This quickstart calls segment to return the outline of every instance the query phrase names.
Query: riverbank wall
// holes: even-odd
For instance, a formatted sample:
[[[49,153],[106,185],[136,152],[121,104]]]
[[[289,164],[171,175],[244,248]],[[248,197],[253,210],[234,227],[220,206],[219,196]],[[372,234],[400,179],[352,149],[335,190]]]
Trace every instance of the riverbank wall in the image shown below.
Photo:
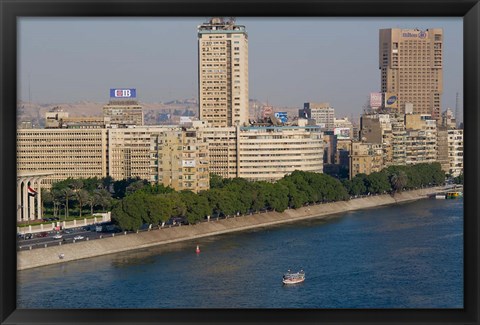
[[[218,220],[212,219],[208,222],[204,222],[197,224],[158,229],[139,233],[128,234],[118,233],[110,237],[88,241],[80,241],[72,244],[53,246],[25,251],[17,251],[17,269],[22,270],[71,261],[155,246],[211,236],[292,222],[313,218],[327,218],[333,215],[349,211],[401,203],[420,199],[424,199],[442,188],[427,188],[394,194],[394,196],[386,195],[369,196],[345,201],[314,205],[284,211],[283,213],[273,212],[260,213]],[[63,254],[63,259],[58,257]]]

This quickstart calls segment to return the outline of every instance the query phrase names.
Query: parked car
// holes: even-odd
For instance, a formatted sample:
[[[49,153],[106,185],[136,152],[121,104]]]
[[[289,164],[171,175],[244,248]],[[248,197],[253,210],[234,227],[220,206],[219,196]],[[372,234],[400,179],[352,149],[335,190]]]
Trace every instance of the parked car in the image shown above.
[[[84,239],[84,236],[78,235],[74,237],[74,240],[80,240]]]
[[[73,233],[73,231],[68,229],[65,229],[64,232],[65,234],[69,234]]]
[[[44,237],[48,237],[48,233],[46,232],[43,232],[39,233],[35,236],[38,238]]]
[[[24,237],[26,239],[32,239],[33,238],[33,234],[29,233],[26,233]]]
[[[53,236],[53,239],[62,239],[63,236],[61,234],[57,234]]]

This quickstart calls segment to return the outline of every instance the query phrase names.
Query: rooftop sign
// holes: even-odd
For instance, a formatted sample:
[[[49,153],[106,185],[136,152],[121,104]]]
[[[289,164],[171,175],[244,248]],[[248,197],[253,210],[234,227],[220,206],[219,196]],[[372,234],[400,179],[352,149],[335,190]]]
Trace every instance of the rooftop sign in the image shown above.
[[[136,89],[134,88],[118,88],[114,89],[110,89],[110,98],[136,98]]]

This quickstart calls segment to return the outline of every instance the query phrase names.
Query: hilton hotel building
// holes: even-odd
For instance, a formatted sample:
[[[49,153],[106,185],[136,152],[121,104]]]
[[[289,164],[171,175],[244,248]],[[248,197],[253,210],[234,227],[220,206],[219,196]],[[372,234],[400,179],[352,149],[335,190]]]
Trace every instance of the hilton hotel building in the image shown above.
[[[441,106],[441,96],[443,92],[443,29],[428,29],[424,31],[416,29],[381,29],[379,33],[379,68],[381,72],[381,91],[387,99],[397,96],[396,102],[385,106],[405,114],[405,103],[413,103],[413,114],[430,114],[435,120],[440,120]]]

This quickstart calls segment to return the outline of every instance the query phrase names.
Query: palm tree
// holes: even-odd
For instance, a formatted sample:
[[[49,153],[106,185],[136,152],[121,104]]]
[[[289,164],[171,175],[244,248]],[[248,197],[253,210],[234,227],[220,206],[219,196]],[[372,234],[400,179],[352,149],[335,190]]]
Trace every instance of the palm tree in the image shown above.
[[[69,187],[66,187],[60,190],[63,196],[63,199],[65,207],[65,219],[68,218],[69,212],[69,201],[70,199],[74,194],[73,190]]]
[[[408,179],[408,178],[405,172],[400,170],[401,171],[396,172],[391,176],[390,181],[395,192],[401,192],[403,188],[407,185]]]
[[[87,198],[85,202],[87,204],[90,206],[90,214],[93,215],[93,208],[95,204],[95,195],[87,192]]]
[[[79,189],[79,190],[75,192],[76,197],[79,203],[79,216],[82,217],[82,209],[83,207],[86,203],[88,199],[89,195],[89,194],[86,190],[82,189]]]

